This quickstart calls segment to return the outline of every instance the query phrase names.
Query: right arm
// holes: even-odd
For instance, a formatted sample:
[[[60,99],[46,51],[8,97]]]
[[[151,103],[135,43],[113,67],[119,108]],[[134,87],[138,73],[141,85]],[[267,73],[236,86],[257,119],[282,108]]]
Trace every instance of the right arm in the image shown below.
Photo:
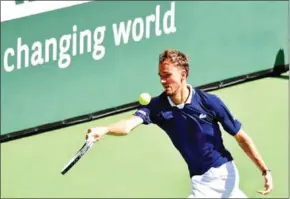
[[[143,119],[140,117],[132,115],[125,119],[119,121],[115,123],[111,124],[107,126],[103,126],[91,128],[88,130],[88,134],[94,136],[95,140],[96,141],[100,140],[105,134],[115,135],[120,136],[129,134],[132,130],[138,126],[143,123]]]
[[[154,123],[151,119],[155,117],[152,114],[153,106],[152,101],[153,103],[153,98],[150,103],[146,106],[139,106],[135,113],[132,115],[115,123],[111,124],[107,126],[102,126],[88,129],[87,140],[88,138],[88,134],[93,141],[97,141],[99,140],[106,134],[121,136],[129,134],[132,130],[141,124],[146,124]]]

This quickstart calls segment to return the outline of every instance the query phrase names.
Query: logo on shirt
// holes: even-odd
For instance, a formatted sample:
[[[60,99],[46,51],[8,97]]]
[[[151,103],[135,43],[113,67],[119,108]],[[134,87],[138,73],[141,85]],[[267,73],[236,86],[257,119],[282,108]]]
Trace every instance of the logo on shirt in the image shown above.
[[[138,110],[137,112],[142,114],[142,115],[146,116],[146,112],[142,110]]]
[[[172,111],[167,111],[165,112],[160,113],[162,114],[162,115],[165,119],[169,119],[173,118],[173,116]]]
[[[203,119],[207,117],[206,114],[200,114],[199,117],[201,119]]]

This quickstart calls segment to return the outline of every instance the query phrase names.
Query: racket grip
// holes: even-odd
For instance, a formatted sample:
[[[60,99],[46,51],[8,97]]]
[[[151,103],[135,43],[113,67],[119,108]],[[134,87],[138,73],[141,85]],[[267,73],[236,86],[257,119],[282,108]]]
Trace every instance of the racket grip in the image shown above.
[[[94,136],[89,133],[87,136],[87,141],[90,142],[94,142],[95,138]]]

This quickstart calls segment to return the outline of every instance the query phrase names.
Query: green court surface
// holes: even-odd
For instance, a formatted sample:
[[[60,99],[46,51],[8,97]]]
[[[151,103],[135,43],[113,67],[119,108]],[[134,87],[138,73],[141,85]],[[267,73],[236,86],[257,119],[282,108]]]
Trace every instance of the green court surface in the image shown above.
[[[186,198],[190,192],[190,181],[185,163],[164,132],[154,125],[147,126],[143,125],[133,131],[130,135],[121,137],[107,136],[100,142],[94,145],[92,149],[64,176],[60,174],[61,170],[83,143],[86,131],[90,127],[108,124],[131,114],[133,110],[125,113],[78,125],[1,144],[1,197],[6,198],[14,197],[23,198],[66,198],[137,197],[169,197]],[[289,75],[281,78],[267,78],[223,89],[213,92],[221,97],[235,115],[243,124],[243,128],[252,137],[265,161],[272,170],[274,185],[274,190],[269,196],[260,196],[255,190],[263,189],[263,178],[260,172],[239,147],[233,138],[225,133],[223,134],[225,145],[232,153],[240,173],[242,190],[250,197],[261,197],[270,198],[277,197],[284,198],[288,197],[288,157],[288,112],[289,108],[288,93]]]

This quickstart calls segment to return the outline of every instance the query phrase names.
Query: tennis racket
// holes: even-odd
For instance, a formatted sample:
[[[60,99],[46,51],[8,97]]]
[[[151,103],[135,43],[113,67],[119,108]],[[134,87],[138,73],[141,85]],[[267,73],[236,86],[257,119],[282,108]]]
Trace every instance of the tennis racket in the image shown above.
[[[62,175],[65,175],[84,155],[93,145],[94,143],[92,139],[94,138],[89,137],[79,151],[77,152],[63,169],[61,172]]]

